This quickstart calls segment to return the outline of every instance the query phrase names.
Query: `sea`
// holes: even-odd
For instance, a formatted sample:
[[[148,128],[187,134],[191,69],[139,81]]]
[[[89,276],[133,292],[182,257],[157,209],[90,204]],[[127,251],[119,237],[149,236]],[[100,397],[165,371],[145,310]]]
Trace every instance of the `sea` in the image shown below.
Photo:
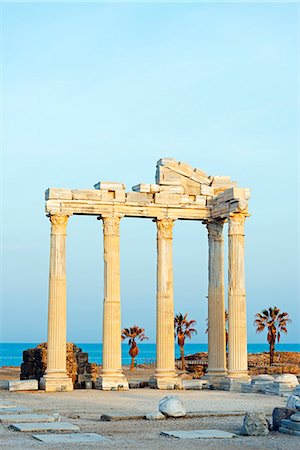
[[[7,366],[19,366],[22,362],[22,352],[27,349],[36,347],[39,343],[0,343],[0,367]],[[148,364],[155,363],[156,357],[156,344],[152,343],[138,343],[139,353],[136,359],[136,364]],[[89,362],[93,362],[98,364],[102,364],[102,344],[98,343],[77,343],[76,345],[89,354]],[[185,355],[193,354],[199,352],[207,352],[207,344],[203,343],[187,343],[185,346]],[[276,344],[276,351],[300,352],[300,344],[291,343],[287,344]],[[248,344],[248,353],[258,353],[267,352],[269,348],[268,344]],[[129,348],[128,344],[124,343],[122,345],[122,364],[130,364],[131,358],[128,353]],[[175,343],[175,354],[177,358],[180,356],[179,346]]]

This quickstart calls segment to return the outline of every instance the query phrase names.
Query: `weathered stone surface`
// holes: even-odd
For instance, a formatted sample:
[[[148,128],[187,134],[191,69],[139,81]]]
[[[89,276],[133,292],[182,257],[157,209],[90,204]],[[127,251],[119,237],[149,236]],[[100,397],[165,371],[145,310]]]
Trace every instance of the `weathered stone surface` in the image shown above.
[[[280,427],[279,430],[279,432],[287,434],[292,435],[300,436],[300,431],[293,430],[289,428],[284,427]]]
[[[154,195],[154,200],[156,204],[174,205],[178,205],[180,204],[181,196],[180,194],[176,194],[165,192],[160,192],[155,194]]]
[[[5,423],[21,423],[34,422],[32,423],[41,422],[52,422],[60,420],[60,419],[59,415],[55,416],[54,415],[40,414],[16,414],[6,415],[0,414],[0,422]]]
[[[291,414],[290,420],[294,422],[299,422],[300,424],[300,412],[298,412],[294,413],[292,416]]]
[[[150,184],[142,183],[141,183],[134,186],[132,186],[132,190],[136,192],[146,193],[150,193],[151,191]]]
[[[289,418],[291,419],[283,419],[281,422],[281,426],[295,430],[300,431],[300,422],[292,420],[293,415]]]
[[[102,414],[100,418],[101,421],[117,421],[130,420],[134,420],[143,419],[145,416],[145,414],[134,414],[122,413],[118,413],[114,414],[113,413],[109,414]]]
[[[281,425],[281,421],[284,419],[289,419],[290,417],[295,411],[294,409],[286,408],[282,408],[278,407],[274,409],[272,415],[272,428],[274,431],[278,431],[278,430]]]
[[[94,185],[95,190],[96,189],[112,191],[120,190],[124,190],[126,187],[123,183],[113,182],[108,182],[100,181]]]
[[[71,189],[59,188],[50,188],[45,191],[45,200],[58,199],[67,200],[71,200],[72,198],[72,193]]]
[[[11,428],[17,431],[23,432],[27,432],[50,431],[79,431],[80,429],[79,427],[67,422],[37,422],[33,423],[18,423],[20,424],[15,423],[10,425]]]
[[[102,442],[106,441],[107,442],[106,438],[100,435],[93,433],[71,433],[73,434],[66,433],[61,434],[41,434],[33,435],[34,438],[42,442],[50,444],[66,444],[87,443]]]
[[[292,374],[282,374],[277,377],[276,380],[277,383],[283,383],[288,385],[293,388],[294,387],[296,387],[299,383],[297,378],[296,375]]]
[[[264,413],[256,412],[247,412],[244,417],[243,425],[241,431],[242,434],[248,436],[265,436],[269,434],[269,424],[267,420],[266,416]]]
[[[154,194],[150,194],[139,192],[130,192],[126,193],[126,202],[130,202],[135,203],[142,205],[152,203],[154,198],[153,195]]]
[[[233,438],[237,436],[235,434],[219,430],[215,430],[213,429],[211,430],[201,430],[179,431],[164,431],[160,433],[161,435],[170,437],[174,437],[180,439],[216,439]]]
[[[163,414],[168,417],[184,417],[186,414],[186,410],[183,404],[183,403],[178,397],[174,396],[166,396],[159,401],[159,411]]]
[[[3,390],[7,390],[9,386],[9,380],[0,380],[0,390],[3,389]]]
[[[165,415],[158,411],[159,412],[151,413],[146,414],[145,418],[148,420],[165,420],[167,417]]]
[[[83,190],[72,190],[72,199],[75,200],[92,200],[101,201],[102,197],[101,196],[101,191],[94,189],[87,189]]]
[[[182,380],[183,389],[188,390],[202,390],[204,386],[208,384],[208,381],[206,380]]]
[[[286,408],[295,409],[296,409],[296,405],[300,400],[300,398],[298,396],[294,395],[290,395],[287,400],[286,404]]]
[[[32,413],[33,411],[33,410],[29,408],[25,407],[0,407],[0,413],[1,415],[6,414],[15,414]]]
[[[38,381],[36,380],[10,380],[9,383],[9,388],[8,386],[9,391],[23,391],[34,390],[38,390]]]

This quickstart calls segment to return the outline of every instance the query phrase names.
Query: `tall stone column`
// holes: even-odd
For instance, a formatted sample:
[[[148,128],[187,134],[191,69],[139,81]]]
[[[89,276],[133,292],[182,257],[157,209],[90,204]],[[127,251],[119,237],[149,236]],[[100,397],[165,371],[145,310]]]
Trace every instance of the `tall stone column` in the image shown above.
[[[223,231],[224,220],[207,222],[209,249],[209,255],[208,270],[209,274],[208,295],[208,364],[207,377],[212,381],[216,378],[223,377],[227,374],[226,365],[226,343],[225,320],[224,289],[224,270]]]
[[[156,345],[157,365],[155,374],[151,381],[151,386],[160,389],[173,389],[175,385],[180,383],[175,371],[174,331],[174,310],[173,287],[173,273],[172,250],[172,231],[174,221],[170,219],[157,219],[157,294],[156,333]]]
[[[235,379],[244,379],[248,378],[247,347],[246,307],[245,275],[244,266],[244,225],[246,214],[238,213],[229,217],[228,224],[228,307],[229,329],[228,354],[228,377]]]
[[[120,291],[120,217],[112,216],[107,217],[102,217],[103,223],[104,251],[104,294],[103,317],[103,364],[101,377],[97,380],[96,387],[105,390],[118,389],[128,389],[128,383],[122,371],[121,334],[121,314]]]
[[[58,215],[50,215],[51,226],[50,255],[49,288],[48,311],[48,332],[47,355],[47,368],[44,376],[40,381],[40,388],[49,391],[69,391],[73,390],[73,384],[71,378],[68,377],[66,370],[66,229],[68,220],[68,216]]]

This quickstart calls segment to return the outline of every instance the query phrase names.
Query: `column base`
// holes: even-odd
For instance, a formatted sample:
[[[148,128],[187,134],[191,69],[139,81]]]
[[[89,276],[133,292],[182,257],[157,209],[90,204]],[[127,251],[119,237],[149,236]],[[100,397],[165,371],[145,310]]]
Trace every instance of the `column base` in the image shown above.
[[[208,380],[209,384],[209,387],[213,389],[220,389],[221,384],[222,384],[228,375],[228,374],[227,370],[223,369],[211,369],[206,372],[206,374],[200,379]]]
[[[220,384],[220,389],[229,391],[242,392],[242,386],[244,383],[248,383],[251,379],[252,378],[248,375],[248,371],[243,371],[241,372],[237,372],[233,374],[228,374],[228,376],[224,378]]]
[[[156,373],[150,378],[149,383],[150,388],[165,390],[183,389],[182,388],[182,381],[175,372],[176,371],[156,371]]]
[[[68,392],[73,391],[73,383],[71,378],[66,375],[65,376],[61,375],[56,376],[50,375],[45,374],[40,380],[39,383],[39,389],[44,390],[47,392]]]
[[[98,389],[106,391],[115,390],[128,390],[129,388],[128,382],[125,376],[122,372],[117,372],[115,373],[103,374],[96,380],[95,385],[95,389]]]

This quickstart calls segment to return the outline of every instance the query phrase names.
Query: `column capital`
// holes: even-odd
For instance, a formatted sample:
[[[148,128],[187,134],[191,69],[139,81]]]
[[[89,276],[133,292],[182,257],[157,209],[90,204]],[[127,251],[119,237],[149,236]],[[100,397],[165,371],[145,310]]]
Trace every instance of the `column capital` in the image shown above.
[[[210,221],[206,222],[206,226],[208,231],[208,237],[209,239],[213,239],[215,241],[223,241],[222,232],[223,234],[223,225],[224,227],[225,220],[213,220],[215,221]]]
[[[160,239],[172,239],[174,220],[169,218],[165,218],[163,219],[158,219],[156,220],[157,230],[157,238]]]
[[[244,235],[244,225],[247,215],[240,213],[236,214],[234,214],[229,216],[228,221],[228,236],[233,235]]]
[[[110,216],[102,216],[101,218],[103,222],[103,232],[105,236],[110,235],[112,235],[119,236],[120,232],[120,221],[121,217],[119,216],[112,215]]]
[[[62,235],[66,235],[66,229],[69,217],[68,215],[63,215],[56,214],[48,216],[51,223],[51,234]]]

